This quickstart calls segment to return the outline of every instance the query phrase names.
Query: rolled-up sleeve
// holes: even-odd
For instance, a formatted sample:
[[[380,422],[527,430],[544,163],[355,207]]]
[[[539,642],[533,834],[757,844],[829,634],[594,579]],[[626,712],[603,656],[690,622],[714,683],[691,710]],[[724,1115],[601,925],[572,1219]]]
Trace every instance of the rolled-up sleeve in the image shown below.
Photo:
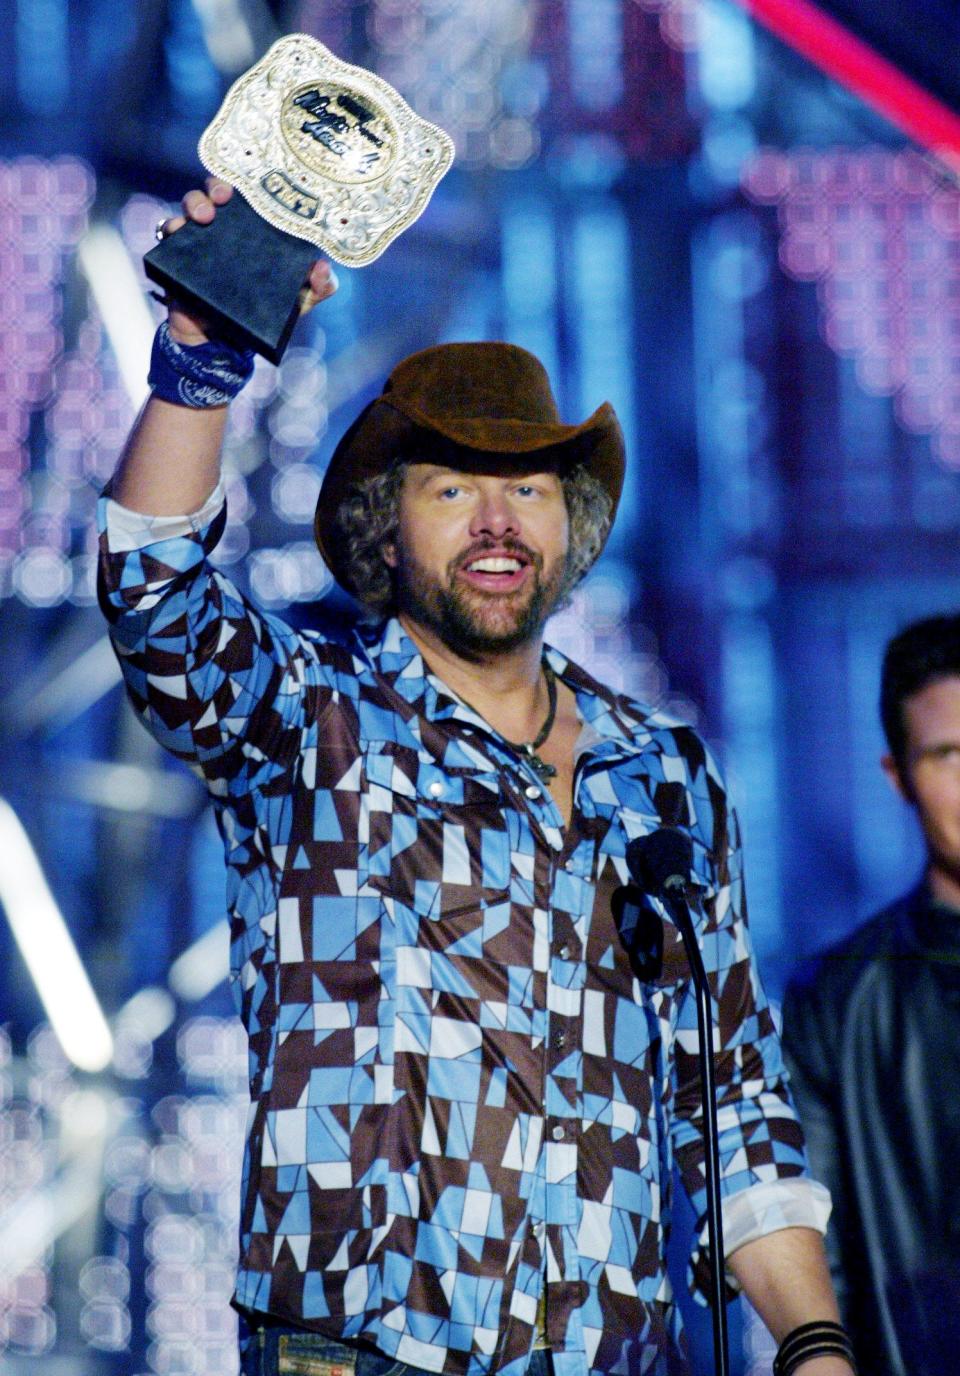
[[[739,827],[717,767],[707,754],[691,785],[692,805],[704,840],[707,881],[692,909],[713,999],[716,1096],[725,1253],[779,1227],[810,1226],[824,1232],[829,1211],[829,1194],[810,1180],[803,1135],[790,1092],[777,1029],[760,978],[748,927]],[[691,982],[677,1013],[673,1142],[682,1178],[697,1215],[699,1243],[692,1261],[691,1284],[702,1293],[708,1288],[709,1275],[706,1245],[706,1177],[695,991]]]
[[[288,761],[297,750],[309,645],[283,620],[260,610],[208,561],[227,521],[223,491],[220,485],[197,513],[151,517],[131,511],[108,496],[101,497],[98,512],[100,532],[99,597],[133,706],[157,741],[203,776],[214,794],[225,794],[229,779],[250,764]]]

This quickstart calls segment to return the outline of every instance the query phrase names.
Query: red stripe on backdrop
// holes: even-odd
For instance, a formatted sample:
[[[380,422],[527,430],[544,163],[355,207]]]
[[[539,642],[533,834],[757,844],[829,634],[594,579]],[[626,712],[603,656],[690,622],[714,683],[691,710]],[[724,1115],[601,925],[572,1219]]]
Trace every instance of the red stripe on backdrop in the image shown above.
[[[960,116],[919,85],[897,67],[810,0],[737,0],[740,6],[770,29],[773,33],[880,112],[905,133],[946,162],[954,172],[960,172]]]

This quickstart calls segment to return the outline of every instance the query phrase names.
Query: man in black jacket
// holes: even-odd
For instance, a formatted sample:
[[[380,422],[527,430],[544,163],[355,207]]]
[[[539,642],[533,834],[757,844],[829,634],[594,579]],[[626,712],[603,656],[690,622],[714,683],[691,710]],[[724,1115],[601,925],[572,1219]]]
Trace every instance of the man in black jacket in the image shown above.
[[[882,672],[881,715],[890,753],[881,761],[888,778],[917,816],[926,845],[927,861],[921,884],[803,969],[788,988],[784,1004],[784,1045],[815,1175],[829,1187],[835,1204],[828,1242],[835,1284],[862,1371],[878,1376],[941,1376],[960,1364],[960,614],[927,619],[907,627],[888,645]]]

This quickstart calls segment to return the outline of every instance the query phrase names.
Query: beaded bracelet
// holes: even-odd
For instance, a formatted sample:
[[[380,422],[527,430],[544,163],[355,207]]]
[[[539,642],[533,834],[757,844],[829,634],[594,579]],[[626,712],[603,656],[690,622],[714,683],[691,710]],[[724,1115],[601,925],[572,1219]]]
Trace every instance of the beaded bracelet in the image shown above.
[[[825,1320],[806,1323],[792,1330],[781,1343],[773,1364],[773,1376],[789,1376],[803,1363],[816,1357],[830,1355],[842,1357],[849,1365],[856,1376],[856,1365],[851,1340],[840,1324]]]
[[[224,406],[236,396],[252,375],[254,364],[253,350],[237,350],[220,341],[209,341],[191,346],[180,344],[172,337],[167,321],[159,326],[154,339],[148,381],[154,395],[165,401],[197,409]]]

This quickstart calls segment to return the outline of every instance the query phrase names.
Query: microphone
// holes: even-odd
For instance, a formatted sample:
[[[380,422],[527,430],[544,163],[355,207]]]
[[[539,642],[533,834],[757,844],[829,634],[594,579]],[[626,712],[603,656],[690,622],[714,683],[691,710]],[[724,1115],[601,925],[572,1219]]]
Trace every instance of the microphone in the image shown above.
[[[633,882],[646,893],[660,899],[682,936],[696,998],[698,1048],[704,1140],[708,1235],[710,1254],[710,1298],[712,1311],[715,1376],[728,1376],[729,1362],[720,1186],[718,1125],[716,1106],[712,998],[692,915],[684,893],[692,881],[693,842],[689,833],[666,824],[650,834],[634,838],[626,847],[626,862]]]
[[[642,891],[659,897],[669,892],[677,892],[681,895],[689,882],[693,856],[693,845],[690,835],[673,827],[664,826],[649,834],[635,838],[626,846],[626,862],[632,878]]]
[[[636,838],[626,846],[626,863],[633,882],[615,891],[611,900],[612,913],[634,973],[642,983],[657,980],[662,973],[664,937],[662,921],[644,900],[646,894],[663,898],[668,891],[682,892],[692,867],[692,843],[688,834],[677,829],[676,824],[686,812],[686,797],[682,784],[663,781],[657,788],[655,802],[665,825],[652,834]]]

